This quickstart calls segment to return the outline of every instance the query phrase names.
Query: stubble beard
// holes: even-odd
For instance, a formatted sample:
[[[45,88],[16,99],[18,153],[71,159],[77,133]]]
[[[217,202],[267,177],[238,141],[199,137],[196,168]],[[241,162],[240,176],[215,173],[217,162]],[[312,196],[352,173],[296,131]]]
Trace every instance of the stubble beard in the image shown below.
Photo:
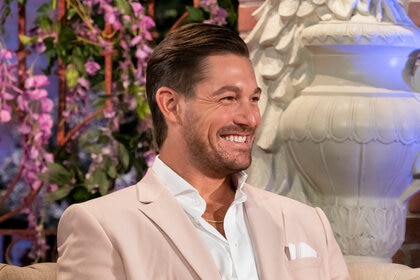
[[[184,126],[190,128],[189,130],[184,132],[185,142],[189,151],[190,160],[199,167],[202,171],[210,176],[226,176],[246,169],[251,165],[252,157],[251,148],[248,150],[243,152],[239,158],[233,153],[231,154],[220,145],[217,143],[213,143],[207,142],[199,137],[196,133],[195,127],[191,120],[191,118],[188,125]]]

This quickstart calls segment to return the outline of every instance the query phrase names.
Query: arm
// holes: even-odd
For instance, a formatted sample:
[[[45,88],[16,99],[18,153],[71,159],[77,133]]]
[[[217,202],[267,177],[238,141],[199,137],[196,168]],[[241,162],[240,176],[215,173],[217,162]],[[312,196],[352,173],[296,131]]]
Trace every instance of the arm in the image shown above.
[[[327,265],[330,272],[330,279],[339,280],[349,280],[350,276],[343,256],[340,248],[335,238],[330,224],[328,219],[325,214],[320,208],[316,208],[317,215],[318,215],[323,225],[326,235],[327,255],[328,263]]]
[[[121,259],[104,229],[96,218],[84,208],[79,205],[71,205],[63,214],[59,223],[57,236],[58,254],[58,280],[72,280],[76,279],[81,280],[87,279],[115,280],[126,279]]]

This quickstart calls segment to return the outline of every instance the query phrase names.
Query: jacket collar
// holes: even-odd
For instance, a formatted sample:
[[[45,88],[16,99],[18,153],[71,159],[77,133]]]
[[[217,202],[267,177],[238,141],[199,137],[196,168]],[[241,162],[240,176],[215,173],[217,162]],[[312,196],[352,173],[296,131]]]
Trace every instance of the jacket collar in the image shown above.
[[[143,179],[136,185],[139,204],[138,209],[154,222],[173,242],[187,262],[196,273],[197,278],[206,279],[220,279],[220,275],[209,251],[202,239],[197,232],[195,228],[182,208],[165,187],[161,183],[153,170],[149,169]]]
[[[282,275],[286,275],[286,270],[284,262],[285,246],[285,232],[283,224],[284,219],[283,214],[270,208],[270,202],[264,197],[260,195],[249,185],[245,183],[244,190],[248,197],[245,203],[245,208],[249,232],[253,245],[255,257],[257,264],[258,274],[261,279],[278,279]],[[281,219],[279,223],[279,218]]]

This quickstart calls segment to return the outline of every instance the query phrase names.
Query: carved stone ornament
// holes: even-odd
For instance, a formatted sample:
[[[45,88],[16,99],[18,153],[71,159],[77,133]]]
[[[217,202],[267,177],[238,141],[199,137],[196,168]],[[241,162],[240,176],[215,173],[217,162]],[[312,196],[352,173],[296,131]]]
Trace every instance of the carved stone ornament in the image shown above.
[[[255,15],[259,21],[247,38],[258,80],[265,94],[262,99],[261,109],[263,118],[254,150],[254,160],[249,170],[251,183],[273,191],[287,195],[322,208],[329,218],[338,241],[346,258],[367,258],[382,261],[390,261],[395,252],[399,249],[404,239],[407,200],[420,189],[420,183],[413,178],[420,173],[420,96],[418,92],[420,83],[417,56],[420,43],[420,31],[408,18],[402,6],[395,1],[285,1],[273,0],[264,2]]]

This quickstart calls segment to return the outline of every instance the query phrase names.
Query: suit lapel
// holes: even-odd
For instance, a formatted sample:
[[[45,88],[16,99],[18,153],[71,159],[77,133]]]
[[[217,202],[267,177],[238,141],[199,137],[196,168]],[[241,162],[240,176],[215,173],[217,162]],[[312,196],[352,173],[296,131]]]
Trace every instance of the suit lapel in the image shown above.
[[[247,221],[249,229],[249,233],[252,241],[259,275],[260,279],[279,279],[281,275],[285,275],[284,255],[285,243],[283,221],[282,214],[274,211],[274,209],[270,209],[270,205],[269,201],[255,192],[251,186],[245,184],[244,191],[248,197],[245,203],[245,209],[247,217]]]
[[[153,171],[149,169],[145,176],[137,185],[137,193],[139,202],[139,210],[156,223],[161,229],[172,241],[200,278],[215,279],[220,279],[219,273],[212,257],[206,245],[182,208],[165,187],[162,185]]]

